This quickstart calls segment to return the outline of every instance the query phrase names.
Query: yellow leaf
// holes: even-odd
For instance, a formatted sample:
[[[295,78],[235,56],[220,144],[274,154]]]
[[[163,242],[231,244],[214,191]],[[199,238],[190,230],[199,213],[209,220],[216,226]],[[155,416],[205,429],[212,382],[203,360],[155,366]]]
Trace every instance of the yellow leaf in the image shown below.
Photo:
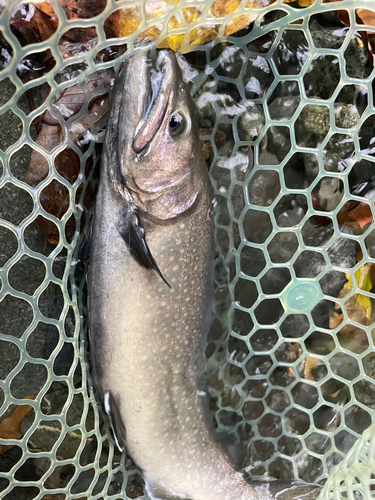
[[[179,0],[146,0],[145,4],[145,8],[146,14],[148,19],[159,17],[163,15],[173,8],[177,3],[178,5]]]
[[[229,0],[231,1],[223,0],[216,0],[211,6],[211,12],[213,16],[218,17],[224,17],[232,12],[237,8],[241,1],[237,0]]]
[[[173,35],[168,37],[163,41],[165,45],[165,48],[169,48],[174,51],[176,52],[177,51],[181,48],[184,36],[184,34],[179,34],[181,35]],[[163,43],[157,48],[163,48]]]
[[[254,20],[256,16],[242,15],[237,17],[236,17],[229,21],[226,26],[225,31],[225,35],[228,36],[246,27]]]
[[[367,263],[355,272],[355,276],[358,286],[361,290],[368,291],[370,291],[372,287],[372,283],[371,281],[370,274],[371,264]]]
[[[317,1],[315,0],[299,0],[299,2],[298,3],[300,7],[308,7],[312,5]]]
[[[218,33],[217,32],[213,27],[201,26],[200,27],[193,29],[190,34],[190,44],[193,45],[202,45],[211,41],[216,37]]]
[[[298,5],[301,7],[308,7],[312,5],[317,1],[315,0],[298,0]],[[284,0],[284,3],[290,3],[296,1],[294,0]]]
[[[363,307],[365,314],[366,318],[369,319],[371,315],[371,302],[370,298],[364,295],[360,294],[359,293],[356,297],[356,304],[359,306]]]
[[[239,1],[241,0],[227,0],[225,4],[225,7],[228,14],[234,12],[239,6],[241,2]]]
[[[140,21],[139,13],[137,8],[129,8],[127,9],[121,9],[119,12],[119,37],[124,37],[129,35],[133,33],[139,27]]]
[[[224,17],[229,14],[233,12],[240,6],[241,2],[240,0],[216,0],[211,6],[211,12],[213,16],[218,17]],[[277,0],[249,0],[246,4],[246,8],[259,9],[270,5]],[[293,1],[295,0],[288,0]]]
[[[168,29],[172,30],[175,28],[179,28],[187,26],[197,21],[200,17],[201,11],[195,8],[185,8],[175,13],[171,18],[168,25]],[[178,34],[174,35],[171,35],[165,38],[158,46],[158,48],[169,48],[176,52],[181,48],[184,36],[184,34]]]
[[[357,292],[355,295],[346,302],[346,307],[349,318],[353,320],[361,322],[361,316],[369,319],[371,315],[372,306],[370,298]],[[361,290],[366,291],[370,291],[372,287],[372,283],[370,274],[371,268],[371,263],[367,263],[354,272],[357,287]],[[343,297],[353,289],[353,284],[350,275],[346,274],[347,281],[339,295],[340,299]]]
[[[312,370],[318,366],[319,366],[319,360],[315,358],[308,356],[305,360],[304,370],[304,374],[305,378],[314,381],[316,381],[314,377],[311,372]]]
[[[11,415],[7,417],[0,422],[0,437],[5,440],[10,439],[20,439],[23,435],[21,431],[21,427],[23,419],[29,412],[33,410],[33,406],[21,404],[23,405],[17,405]],[[14,446],[13,444],[9,445],[0,444],[0,454],[6,453],[6,451]],[[35,400],[35,396],[28,396],[25,399]]]
[[[354,273],[356,281],[357,287],[361,290],[370,291],[372,287],[372,283],[370,275],[371,265],[370,263],[366,263]],[[349,274],[346,274],[347,282],[343,288],[349,291],[352,290],[353,286],[351,278]]]
[[[155,26],[151,26],[139,35],[136,40],[138,41],[141,40],[145,39],[153,41],[154,40],[159,36],[160,32],[160,30]],[[167,48],[166,46],[164,47],[159,47],[162,48]]]
[[[172,16],[169,23],[168,28],[171,29],[178,27],[182,27],[195,22],[199,19],[201,12],[194,8],[185,8],[180,11],[176,12],[174,16]]]

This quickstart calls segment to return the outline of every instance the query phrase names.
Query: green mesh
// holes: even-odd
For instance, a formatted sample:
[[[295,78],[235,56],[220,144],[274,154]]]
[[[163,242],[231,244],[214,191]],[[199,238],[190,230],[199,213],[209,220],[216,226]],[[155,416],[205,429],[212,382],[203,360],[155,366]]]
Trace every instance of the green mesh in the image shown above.
[[[333,498],[371,497],[375,482],[374,363],[373,342],[374,302],[367,264],[374,261],[373,202],[350,191],[351,177],[373,168],[373,70],[361,75],[349,63],[352,50],[358,51],[358,65],[367,57],[362,27],[356,24],[355,8],[374,9],[372,0],[358,0],[324,4],[319,1],[306,9],[294,4],[259,2],[259,10],[246,8],[246,1],[224,19],[210,15],[211,2],[109,2],[95,18],[67,20],[59,2],[50,2],[60,23],[57,31],[44,42],[21,46],[9,24],[18,2],[7,5],[0,16],[0,30],[12,56],[0,73],[0,238],[1,432],[6,418],[22,413],[22,405],[33,406],[20,420],[20,436],[0,440],[0,487],[2,499],[82,499],[135,498],[143,495],[141,475],[128,458],[117,453],[102,412],[95,402],[86,361],[87,325],[84,242],[93,208],[86,198],[93,190],[99,147],[92,141],[105,126],[106,114],[97,120],[88,111],[92,99],[109,93],[121,65],[139,35],[154,25],[160,32],[155,44],[165,39],[170,17],[187,5],[203,11],[194,25],[174,28],[173,34],[184,34],[181,51],[197,65],[185,77],[191,79],[204,145],[210,145],[210,172],[217,203],[215,219],[217,240],[215,318],[206,352],[209,359],[209,388],[218,429],[238,433],[237,448],[241,453],[236,465],[254,479],[273,477],[326,483],[322,496]],[[341,28],[340,43],[330,49],[312,31],[314,14],[339,8],[348,14],[348,28]],[[140,24],[126,39],[106,39],[104,21],[119,8],[138,8]],[[86,52],[64,59],[57,45],[63,32],[75,27],[95,27],[97,38],[89,40]],[[63,141],[49,152],[36,143],[37,134],[32,121],[48,109],[61,126]],[[84,104],[78,112],[64,120],[54,105],[62,90],[78,84],[84,92]],[[329,60],[337,83],[334,92],[327,96],[324,88],[308,88],[316,58]],[[27,65],[27,55],[48,50],[55,62],[47,73],[23,83],[18,76]],[[297,82],[294,105],[279,116],[269,104],[282,82]],[[294,59],[294,70],[278,58],[278,48],[289,32],[307,48]],[[343,229],[339,222],[353,200],[367,204],[363,225]],[[26,183],[31,150],[39,151],[48,162],[49,172],[45,178]],[[80,172],[68,181],[57,167],[59,155],[68,147],[79,158]],[[57,180],[66,196],[64,213],[55,213],[44,201],[47,187]],[[200,26],[216,27],[220,37],[205,45],[189,45],[190,31]],[[359,114],[340,104],[348,85],[366,96],[367,104]],[[240,14],[254,17],[253,29],[225,38],[225,27]],[[338,133],[340,143],[353,145],[344,165],[331,151]],[[95,72],[113,67],[113,73],[98,86],[87,77]],[[337,193],[325,207],[317,207],[312,201],[326,192]],[[258,70],[266,74],[264,88],[256,89],[250,80]],[[75,143],[71,128],[74,123],[91,134],[82,134],[80,146]],[[232,51],[235,72],[225,73],[224,59]],[[366,320],[350,313],[358,303],[366,310]],[[160,7],[160,17],[147,19],[147,8]],[[50,90],[44,102],[40,99],[42,84],[48,82]],[[31,89],[36,109],[31,112],[26,91]],[[345,257],[354,244],[358,263]],[[286,215],[289,206],[298,217],[292,224]],[[266,159],[264,152],[274,148],[277,157]],[[324,311],[329,311],[330,324],[320,322]],[[218,147],[220,133],[226,135],[226,145]],[[222,39],[226,39],[228,52],[220,50]],[[341,282],[334,294],[329,285]],[[111,57],[100,57],[111,46]],[[260,36],[268,43],[261,51]],[[367,139],[359,132],[370,129]],[[315,224],[324,229],[314,234]]]

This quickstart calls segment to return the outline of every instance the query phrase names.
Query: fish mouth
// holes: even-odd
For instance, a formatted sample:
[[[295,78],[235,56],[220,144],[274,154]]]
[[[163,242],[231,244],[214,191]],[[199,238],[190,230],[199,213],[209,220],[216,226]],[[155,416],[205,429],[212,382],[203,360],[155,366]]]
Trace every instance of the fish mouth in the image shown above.
[[[172,63],[166,51],[159,51],[156,58],[152,59],[149,52],[146,57],[147,71],[146,75],[147,81],[147,88],[145,101],[143,115],[136,129],[132,144],[133,151],[138,154],[149,144],[159,129],[162,123],[168,107],[171,85],[172,73]]]

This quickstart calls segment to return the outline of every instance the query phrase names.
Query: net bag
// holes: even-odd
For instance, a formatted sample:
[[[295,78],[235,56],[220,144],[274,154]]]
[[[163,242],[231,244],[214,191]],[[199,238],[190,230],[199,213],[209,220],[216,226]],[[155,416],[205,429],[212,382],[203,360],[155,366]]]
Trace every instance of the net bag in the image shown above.
[[[95,398],[88,369],[86,275],[89,228],[94,206],[101,144],[115,79],[138,39],[150,39],[157,47],[178,50],[185,79],[189,82],[196,107],[202,143],[215,193],[215,311],[207,347],[209,391],[217,430],[231,434],[236,450],[236,465],[251,479],[292,479],[323,484],[322,498],[371,498],[375,481],[375,358],[373,341],[375,236],[374,227],[374,94],[375,12],[372,0],[315,1],[204,1],[170,0],[73,2],[69,0],[29,3],[0,1],[0,481],[0,498],[28,500],[129,499],[144,495],[142,474],[126,455],[119,454],[106,425],[107,420]]]

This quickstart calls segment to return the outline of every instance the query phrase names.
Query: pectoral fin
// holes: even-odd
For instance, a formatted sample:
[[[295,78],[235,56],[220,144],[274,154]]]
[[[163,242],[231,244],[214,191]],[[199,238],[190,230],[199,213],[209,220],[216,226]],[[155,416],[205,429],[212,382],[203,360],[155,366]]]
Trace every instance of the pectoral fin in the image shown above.
[[[104,404],[105,410],[108,416],[114,437],[117,446],[120,452],[123,452],[125,448],[125,442],[126,434],[125,427],[122,420],[117,404],[111,392],[107,391],[104,395]]]
[[[153,269],[160,277],[169,288],[172,288],[163,276],[154,259],[146,242],[144,228],[141,226],[138,214],[135,210],[127,211],[125,227],[121,234],[126,244],[133,255],[139,263],[139,264],[148,269]]]

